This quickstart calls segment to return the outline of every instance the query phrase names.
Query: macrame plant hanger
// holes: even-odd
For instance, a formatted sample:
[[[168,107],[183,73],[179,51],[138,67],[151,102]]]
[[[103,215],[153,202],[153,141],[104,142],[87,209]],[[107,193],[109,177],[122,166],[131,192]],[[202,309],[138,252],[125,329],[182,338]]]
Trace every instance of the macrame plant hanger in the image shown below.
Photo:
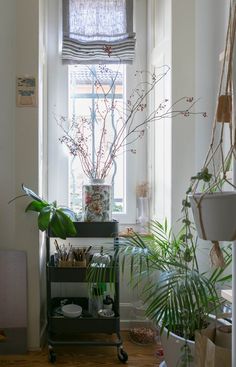
[[[205,195],[213,191],[222,191],[222,187],[223,183],[227,183],[235,189],[236,187],[227,177],[227,172],[231,163],[232,159],[236,159],[236,129],[232,118],[233,96],[232,70],[234,45],[236,29],[236,4],[230,6],[230,8],[228,25],[225,46],[222,69],[217,100],[215,115],[212,126],[212,132],[210,145],[201,171],[208,170],[212,172],[213,181],[211,179],[209,186],[203,190],[200,199],[196,202],[199,214],[200,224],[203,235],[203,239],[206,239],[206,233],[202,219],[201,204]],[[212,241],[213,245],[210,252],[211,263],[215,266],[224,266],[224,258],[218,241]],[[192,191],[193,195],[198,191],[200,183],[200,179],[196,178],[192,185]],[[224,140],[226,132],[229,136],[229,147],[225,153]]]

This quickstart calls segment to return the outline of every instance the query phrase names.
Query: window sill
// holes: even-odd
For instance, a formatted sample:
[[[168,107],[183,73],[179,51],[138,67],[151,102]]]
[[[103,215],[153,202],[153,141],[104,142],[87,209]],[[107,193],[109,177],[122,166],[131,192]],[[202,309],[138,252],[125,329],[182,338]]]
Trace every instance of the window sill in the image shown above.
[[[151,234],[150,232],[146,231],[140,229],[138,224],[134,224],[129,226],[124,225],[120,225],[120,229],[119,236],[124,237],[132,237],[136,232],[139,236],[143,237],[150,236]]]

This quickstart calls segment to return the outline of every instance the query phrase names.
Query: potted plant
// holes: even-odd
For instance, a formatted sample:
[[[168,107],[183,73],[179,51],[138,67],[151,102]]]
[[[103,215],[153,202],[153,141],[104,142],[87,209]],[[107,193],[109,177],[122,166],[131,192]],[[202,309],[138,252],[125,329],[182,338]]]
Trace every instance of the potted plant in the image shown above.
[[[34,192],[23,184],[22,185],[23,195],[20,195],[11,200],[9,203],[13,202],[15,199],[23,197],[29,197],[34,200],[27,205],[25,212],[33,211],[38,213],[38,227],[40,231],[50,230],[54,236],[64,239],[74,236],[76,233],[76,229],[74,225],[73,221],[76,221],[76,216],[74,212],[68,208],[58,206],[56,201],[49,203],[45,200],[41,198]]]
[[[208,172],[208,170],[205,166],[202,171],[192,178],[194,185],[198,184],[198,190],[192,190],[193,186],[189,190],[188,196],[191,206],[196,227],[199,237],[205,240],[209,240],[213,242],[220,241],[234,241],[236,238],[236,227],[234,218],[236,214],[236,192],[231,190],[223,191],[223,185],[227,182],[226,178],[217,181],[217,179],[213,174]],[[205,183],[205,185],[201,190],[199,186],[201,181]]]
[[[206,326],[210,314],[217,314],[222,303],[219,293],[219,288],[221,284],[231,279],[231,275],[225,275],[224,271],[228,268],[231,262],[231,249],[229,245],[222,250],[224,255],[224,267],[212,268],[207,272],[201,270],[197,256],[197,243],[188,231],[189,223],[183,223],[183,227],[176,236],[168,228],[167,221],[163,224],[153,220],[150,224],[151,235],[143,238],[136,233],[132,238],[123,240],[120,250],[122,269],[130,269],[131,285],[135,287],[139,286],[141,298],[146,306],[146,314],[155,324],[160,325],[160,332],[162,336],[162,342],[168,341],[171,346],[170,350],[164,353],[168,367],[179,366],[194,366],[194,335],[196,330],[200,330]]]

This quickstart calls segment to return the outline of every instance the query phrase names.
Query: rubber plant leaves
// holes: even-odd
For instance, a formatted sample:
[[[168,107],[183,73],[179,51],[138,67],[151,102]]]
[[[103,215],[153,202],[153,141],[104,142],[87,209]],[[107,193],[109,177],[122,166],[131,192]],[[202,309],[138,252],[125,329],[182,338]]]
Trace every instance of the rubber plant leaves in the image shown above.
[[[38,212],[38,226],[41,231],[50,230],[52,235],[60,238],[65,239],[68,237],[72,237],[76,235],[76,229],[73,222],[77,219],[74,212],[68,208],[61,207],[57,206],[56,201],[49,203],[41,198],[35,193],[33,191],[22,184],[22,188],[26,195],[33,199],[25,209],[26,212],[31,211]]]

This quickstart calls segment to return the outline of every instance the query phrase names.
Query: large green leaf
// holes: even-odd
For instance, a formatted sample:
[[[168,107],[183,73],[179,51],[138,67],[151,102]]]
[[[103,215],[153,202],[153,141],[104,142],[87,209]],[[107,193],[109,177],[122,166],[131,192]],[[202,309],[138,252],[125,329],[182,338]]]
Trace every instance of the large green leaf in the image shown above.
[[[59,219],[64,227],[67,233],[67,236],[75,236],[77,232],[73,222],[68,215],[64,213],[61,209],[57,209],[57,214],[59,218]]]
[[[28,188],[23,184],[22,185],[22,189],[26,194],[27,195],[33,199],[40,202],[44,202],[44,200],[38,196],[35,192]]]
[[[66,207],[61,207],[57,209],[59,210],[68,216],[72,221],[76,221],[77,219],[76,215],[74,211]]]
[[[52,216],[50,223],[50,228],[52,232],[53,236],[63,238],[61,239],[66,239],[67,235],[66,231],[58,216],[58,214],[56,211]]]
[[[32,203],[31,201],[27,207],[26,206],[25,212],[32,211],[39,212],[46,206],[48,205],[46,204],[42,201],[41,202],[39,201],[32,201]]]
[[[63,239],[65,239],[68,237],[72,237],[76,235],[76,229],[73,223],[69,217],[62,211],[59,209],[57,209],[54,214],[53,214],[51,219],[50,226],[52,233],[55,237],[59,237]]]
[[[38,219],[38,226],[41,231],[45,231],[49,226],[50,220],[53,213],[53,209],[52,206],[48,206],[50,205],[47,206],[42,208],[39,214]]]

